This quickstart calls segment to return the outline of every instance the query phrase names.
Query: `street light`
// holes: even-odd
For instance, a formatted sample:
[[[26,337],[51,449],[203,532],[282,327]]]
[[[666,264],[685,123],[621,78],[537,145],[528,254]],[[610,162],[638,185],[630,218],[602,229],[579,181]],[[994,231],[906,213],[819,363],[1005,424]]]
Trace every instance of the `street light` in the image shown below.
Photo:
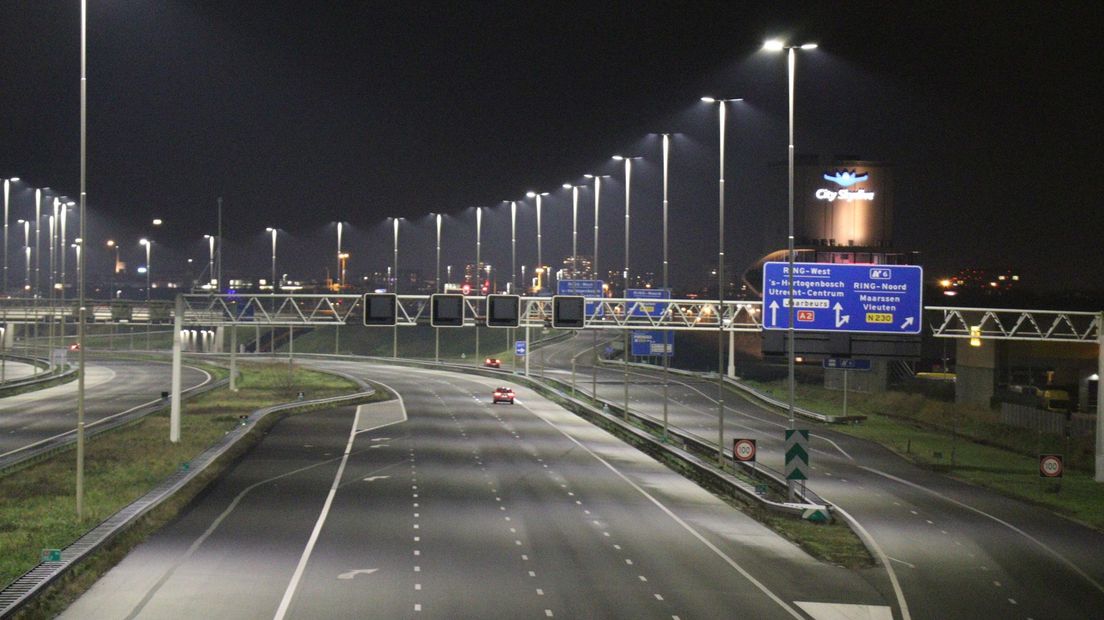
[[[786,45],[784,41],[777,39],[766,41],[762,49],[767,51],[778,52],[785,50],[787,54],[788,82],[788,250],[788,325],[787,329],[788,345],[789,402],[788,409],[790,429],[795,428],[795,397],[794,298],[793,275],[795,258],[794,235],[794,96],[796,51],[817,49],[817,44],[810,43],[794,46]],[[791,495],[793,490],[791,485]]]
[[[630,268],[630,207],[631,203],[630,199],[631,193],[631,161],[635,159],[644,159],[640,156],[629,156],[615,155],[611,158],[617,161],[623,161],[625,165],[625,246],[624,250],[625,256],[623,278],[623,290],[629,288]]]
[[[275,294],[277,289],[276,279],[277,275],[276,261],[277,229],[273,227],[268,227],[264,230],[271,234],[271,275],[272,273],[271,288],[272,294]]]
[[[517,274],[516,255],[516,223],[517,201],[511,201],[511,264],[510,293],[516,294],[516,278]]]
[[[577,228],[578,210],[579,186],[568,183],[564,183],[563,188],[572,190],[572,198],[573,202],[572,213],[572,271],[571,275],[572,279],[578,279],[577,270]]]
[[[3,265],[3,292],[8,292],[9,226],[9,215],[10,183],[18,181],[18,176],[3,180],[3,250],[4,254]]]
[[[35,247],[33,255],[35,262],[34,293],[36,297],[40,294],[40,274],[41,252],[40,244],[41,242],[41,236],[40,232],[41,226],[41,215],[42,189],[35,189]]]
[[[30,280],[31,248],[29,241],[30,227],[30,221],[21,219],[16,222],[23,225],[24,231],[25,277],[24,291],[30,291],[31,279]]]
[[[338,259],[336,276],[338,276],[334,279],[341,283],[341,275],[343,272],[343,264],[344,266],[342,255],[343,254],[342,247],[343,222],[338,221],[337,224],[337,261]],[[339,283],[338,291],[341,291],[341,286]]]
[[[150,289],[151,283],[151,249],[152,243],[148,238],[143,238],[139,240],[140,245],[145,246],[146,262],[145,269],[146,267],[147,293],[147,301],[149,301],[151,297],[151,293]]]
[[[550,194],[548,192],[538,193],[534,191],[529,191],[525,196],[536,199],[536,220],[537,242],[537,268],[543,267],[542,246],[541,221],[542,203],[542,197]],[[543,281],[540,283],[543,285]]]
[[[718,200],[719,233],[718,258],[718,305],[717,309],[718,331],[718,391],[719,433],[718,452],[720,464],[724,465],[724,309],[725,279],[724,274],[725,252],[724,240],[725,224],[724,214],[725,194],[725,165],[724,160],[725,148],[725,130],[726,108],[725,103],[742,101],[742,98],[731,98],[723,99],[706,96],[701,98],[702,102],[718,104],[719,114],[719,167]]]
[[[603,175],[585,174],[583,177],[594,180],[594,244],[592,260],[592,268],[594,280],[600,279],[598,264],[599,226],[600,220],[599,216],[600,204],[600,199],[601,179],[610,177],[607,175]]]
[[[208,241],[209,249],[208,281],[209,283],[208,290],[217,288],[217,283],[215,279],[214,268],[215,237],[206,233],[203,238]]]

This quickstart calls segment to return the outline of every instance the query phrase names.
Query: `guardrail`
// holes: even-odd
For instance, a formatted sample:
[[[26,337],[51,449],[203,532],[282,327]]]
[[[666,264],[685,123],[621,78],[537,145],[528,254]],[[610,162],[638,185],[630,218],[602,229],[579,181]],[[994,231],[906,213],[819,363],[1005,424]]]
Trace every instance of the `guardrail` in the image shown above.
[[[61,550],[61,560],[54,562],[44,561],[0,591],[0,618],[5,618],[26,604],[34,596],[62,576],[80,561],[101,547],[170,497],[194,479],[248,433],[260,420],[273,413],[296,408],[335,405],[368,397],[375,393],[369,388],[353,394],[320,399],[289,402],[260,409],[253,412],[239,425],[181,469],[175,472],[143,496],[122,509]],[[353,380],[364,388],[367,383],[344,373],[334,373]]]
[[[25,467],[31,463],[70,448],[76,441],[76,429],[6,452],[0,459],[0,475],[8,474],[11,470]],[[90,423],[85,425],[85,437],[90,438],[111,430],[130,424],[150,414],[163,409],[168,405],[168,399],[157,399],[136,407]],[[190,398],[229,384],[229,377],[186,389],[182,391],[182,397]]]
[[[6,355],[6,359],[21,361],[45,368],[45,372],[26,378],[0,383],[0,398],[8,393],[39,384],[61,382],[77,374],[77,369],[70,364],[58,365],[51,365],[49,361],[34,357]]]

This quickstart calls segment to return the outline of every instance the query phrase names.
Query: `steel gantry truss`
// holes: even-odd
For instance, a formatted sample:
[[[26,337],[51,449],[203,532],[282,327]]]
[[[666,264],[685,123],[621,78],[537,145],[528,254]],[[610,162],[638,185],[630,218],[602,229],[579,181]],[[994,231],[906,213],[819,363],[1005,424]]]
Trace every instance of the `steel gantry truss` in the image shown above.
[[[998,340],[1048,341],[1081,342],[1095,344],[1099,340],[1101,328],[1101,313],[1088,312],[1036,310],[971,308],[929,306],[925,308],[929,317],[929,324],[933,336],[955,338],[976,338]]]
[[[310,327],[359,323],[363,312],[362,296],[358,295],[182,295],[184,303],[183,324],[210,326],[248,325]],[[725,331],[742,331],[753,332],[761,330],[761,302],[755,301],[719,302],[706,300],[650,300],[615,298],[596,298],[587,301],[584,329],[627,329],[718,330],[722,319]],[[429,323],[430,295],[397,295],[396,323],[400,328]],[[522,297],[519,327],[545,327],[552,320],[552,297]],[[484,323],[486,303],[484,296],[464,296],[465,325],[473,326]]]

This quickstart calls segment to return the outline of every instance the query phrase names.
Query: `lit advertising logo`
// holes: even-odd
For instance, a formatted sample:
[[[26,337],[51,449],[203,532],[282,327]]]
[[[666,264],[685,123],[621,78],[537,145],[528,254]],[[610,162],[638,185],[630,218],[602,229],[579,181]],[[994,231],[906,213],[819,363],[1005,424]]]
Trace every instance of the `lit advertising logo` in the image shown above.
[[[838,189],[821,188],[816,190],[815,197],[820,200],[832,202],[838,199],[844,201],[853,201],[857,200],[868,201],[874,201],[874,192],[867,191],[861,188],[849,189],[854,185],[869,179],[869,173],[858,174],[854,169],[851,170],[836,170],[832,174],[824,173],[823,178],[837,185]]]

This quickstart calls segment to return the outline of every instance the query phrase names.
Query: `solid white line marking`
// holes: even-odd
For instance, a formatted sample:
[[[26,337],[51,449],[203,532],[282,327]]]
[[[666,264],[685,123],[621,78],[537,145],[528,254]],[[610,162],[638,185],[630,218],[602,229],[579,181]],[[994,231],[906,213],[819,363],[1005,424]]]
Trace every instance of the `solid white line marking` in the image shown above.
[[[1021,529],[997,517],[964,503],[915,483],[866,466],[859,466],[863,469],[930,494],[961,507],[986,517],[1008,528],[1026,538],[1051,554],[1103,593],[1104,587],[1092,578],[1071,561]]]
[[[689,533],[718,556],[793,617],[802,620],[803,616],[735,561],[657,499],[642,488],[611,464],[565,431],[543,417],[530,410],[531,413],[559,432],[565,437],[588,453],[656,506]],[[609,532],[603,532],[603,536],[609,536]],[[903,620],[909,620],[908,615]]]
[[[295,570],[291,580],[286,589],[273,620],[282,620],[286,615],[287,611],[320,533],[334,499],[355,439],[358,430],[361,408],[359,406],[356,411],[343,457],[329,491],[321,512]],[[405,407],[402,403],[401,397],[396,393],[402,407],[405,420]]]
[[[895,594],[903,620],[911,620],[904,594],[888,556],[876,541],[862,525],[847,512],[837,505],[833,505],[835,509],[853,525],[860,535],[874,551],[885,568]]]

